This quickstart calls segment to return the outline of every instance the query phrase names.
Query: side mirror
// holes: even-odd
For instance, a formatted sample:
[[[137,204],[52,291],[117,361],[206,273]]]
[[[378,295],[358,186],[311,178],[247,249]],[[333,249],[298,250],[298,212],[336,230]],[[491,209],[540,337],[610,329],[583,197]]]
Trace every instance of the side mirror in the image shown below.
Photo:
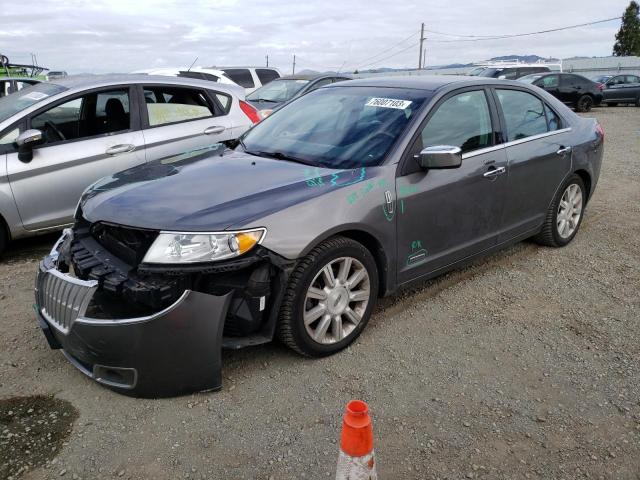
[[[35,129],[31,129],[25,131],[19,135],[15,142],[18,147],[18,159],[26,163],[30,162],[33,157],[33,147],[42,144],[44,141],[44,137],[42,131]]]
[[[459,168],[462,163],[462,152],[459,147],[443,145],[425,147],[420,153],[421,154],[415,156],[421,168],[426,169],[440,169]]]

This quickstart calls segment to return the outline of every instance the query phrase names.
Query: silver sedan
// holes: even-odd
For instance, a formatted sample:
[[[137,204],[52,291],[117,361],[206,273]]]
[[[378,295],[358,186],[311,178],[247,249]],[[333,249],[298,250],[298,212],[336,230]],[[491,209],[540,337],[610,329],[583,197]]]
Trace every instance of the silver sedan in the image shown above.
[[[107,76],[69,77],[50,83],[41,83],[0,99],[0,254],[10,240],[59,229],[71,223],[76,205],[83,190],[100,178],[131,167],[164,157],[204,149],[236,139],[259,119],[256,109],[244,101],[243,88],[193,79],[129,75],[111,75]]]

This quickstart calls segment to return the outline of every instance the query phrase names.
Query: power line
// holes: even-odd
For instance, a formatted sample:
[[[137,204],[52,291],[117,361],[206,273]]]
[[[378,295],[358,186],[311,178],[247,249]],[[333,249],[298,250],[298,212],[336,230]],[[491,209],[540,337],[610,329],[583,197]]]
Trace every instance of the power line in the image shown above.
[[[367,64],[360,65],[354,68],[354,70],[359,70],[360,68],[367,67],[371,66],[391,58],[400,54],[420,44],[420,39],[418,42],[414,43],[403,49],[398,51],[393,54],[386,57],[384,57],[371,63]]]
[[[381,51],[376,54],[365,58],[360,60],[358,63],[363,63],[375,58],[388,52],[392,50],[398,46],[402,44],[413,37],[419,34],[421,32],[414,32],[414,33],[400,41],[385,49]],[[354,64],[356,63],[355,61]],[[355,67],[358,68],[360,67]]]
[[[464,37],[460,39],[450,40],[431,40],[431,42],[444,43],[470,42],[512,38],[536,35],[583,27],[599,24],[621,19],[621,17],[614,17],[612,18],[605,19],[579,24],[573,25],[550,29],[538,31],[516,34],[511,34],[487,36],[477,35],[461,35],[441,32],[425,29],[427,32],[440,35],[456,37]]]

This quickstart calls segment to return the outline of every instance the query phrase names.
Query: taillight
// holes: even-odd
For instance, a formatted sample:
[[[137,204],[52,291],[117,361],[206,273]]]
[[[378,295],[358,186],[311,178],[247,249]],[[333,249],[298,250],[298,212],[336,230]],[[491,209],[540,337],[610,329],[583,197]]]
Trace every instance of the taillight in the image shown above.
[[[604,142],[605,133],[603,128],[600,123],[596,123],[596,132],[601,138]]]
[[[260,122],[261,118],[256,108],[244,101],[240,100],[239,103],[240,107],[243,112],[254,124]]]

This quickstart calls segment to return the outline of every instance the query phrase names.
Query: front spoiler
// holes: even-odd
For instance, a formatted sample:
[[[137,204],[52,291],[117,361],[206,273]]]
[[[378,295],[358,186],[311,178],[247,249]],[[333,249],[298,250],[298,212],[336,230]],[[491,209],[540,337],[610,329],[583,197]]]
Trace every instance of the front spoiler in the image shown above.
[[[161,312],[145,317],[121,319],[105,319],[87,318],[81,308],[76,319],[68,321],[69,313],[62,321],[59,317],[64,317],[64,308],[79,294],[73,293],[63,298],[64,291],[83,282],[56,271],[50,256],[40,264],[36,283],[36,301],[35,308],[38,321],[51,347],[61,348],[74,366],[96,381],[123,394],[144,397],[166,397],[197,391],[220,389],[222,385],[221,370],[222,331],[233,293],[216,296],[188,290],[172,305]],[[60,284],[54,292],[44,293],[52,277]],[[52,296],[60,297],[52,301]]]

